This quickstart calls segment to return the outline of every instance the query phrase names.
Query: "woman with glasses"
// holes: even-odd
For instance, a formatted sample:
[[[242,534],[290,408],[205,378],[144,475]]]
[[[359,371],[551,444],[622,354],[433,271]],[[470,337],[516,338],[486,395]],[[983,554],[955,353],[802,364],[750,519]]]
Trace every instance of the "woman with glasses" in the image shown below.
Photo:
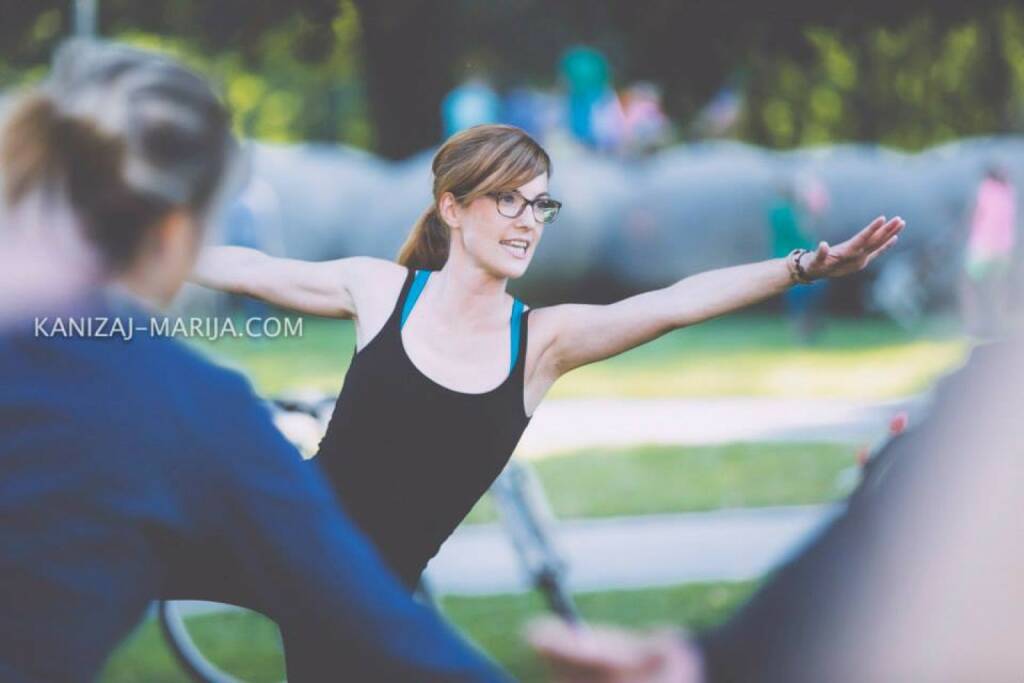
[[[316,458],[346,507],[409,588],[414,587],[428,561],[500,473],[546,392],[566,371],[622,353],[673,330],[735,310],[781,293],[794,284],[856,272],[895,242],[904,222],[878,218],[847,242],[832,248],[823,242],[813,253],[798,249],[785,258],[711,271],[608,305],[565,304],[530,310],[506,292],[506,284],[525,273],[547,226],[555,220],[562,205],[547,192],[552,169],[548,154],[521,129],[485,124],[454,135],[440,148],[433,160],[433,199],[399,253],[398,263],[360,256],[315,263],[276,258],[238,247],[212,247],[203,253],[192,280],[210,287],[251,296],[304,313],[355,320],[356,348],[330,423]]]

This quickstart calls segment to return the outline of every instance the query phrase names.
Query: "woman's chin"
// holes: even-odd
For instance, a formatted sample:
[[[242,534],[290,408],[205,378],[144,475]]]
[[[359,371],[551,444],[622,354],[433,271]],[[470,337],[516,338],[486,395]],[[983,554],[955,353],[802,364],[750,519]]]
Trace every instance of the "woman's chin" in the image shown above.
[[[526,272],[531,261],[530,258],[519,259],[508,257],[510,258],[503,258],[497,261],[490,260],[487,268],[494,276],[499,278],[516,279],[522,277]]]
[[[518,263],[507,264],[504,269],[506,274],[506,277],[510,279],[517,279],[523,276],[526,272],[529,266],[529,260],[524,259],[524,260]]]

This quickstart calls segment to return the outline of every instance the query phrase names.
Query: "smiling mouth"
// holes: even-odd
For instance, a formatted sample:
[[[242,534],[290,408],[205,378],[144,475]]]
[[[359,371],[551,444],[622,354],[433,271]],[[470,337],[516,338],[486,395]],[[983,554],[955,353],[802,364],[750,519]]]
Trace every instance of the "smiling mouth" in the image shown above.
[[[525,258],[527,252],[529,248],[529,243],[523,240],[504,240],[499,243],[511,254],[517,258]]]

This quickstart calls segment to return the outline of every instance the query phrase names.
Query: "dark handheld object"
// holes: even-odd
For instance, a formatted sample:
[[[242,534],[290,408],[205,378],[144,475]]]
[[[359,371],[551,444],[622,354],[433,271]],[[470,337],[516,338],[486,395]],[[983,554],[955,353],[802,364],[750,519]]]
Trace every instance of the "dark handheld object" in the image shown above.
[[[524,569],[531,578],[533,585],[543,594],[550,609],[568,622],[575,625],[581,622],[579,612],[566,585],[566,564],[554,544],[551,531],[553,516],[542,488],[533,471],[523,462],[513,459],[492,486],[490,490],[497,504],[505,528],[509,535]]]

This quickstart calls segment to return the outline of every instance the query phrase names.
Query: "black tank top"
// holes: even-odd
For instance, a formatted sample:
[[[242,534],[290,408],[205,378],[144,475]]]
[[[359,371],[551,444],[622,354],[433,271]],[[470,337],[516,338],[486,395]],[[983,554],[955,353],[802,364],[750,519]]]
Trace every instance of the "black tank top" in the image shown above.
[[[414,588],[425,566],[503,469],[530,420],[524,409],[524,370],[526,353],[528,313],[516,299],[510,324],[511,372],[498,387],[483,393],[466,393],[448,389],[424,375],[407,356],[401,340],[401,328],[431,271],[409,271],[391,315],[377,335],[353,358],[316,459],[335,488],[344,507],[375,545],[385,560],[407,586]]]

